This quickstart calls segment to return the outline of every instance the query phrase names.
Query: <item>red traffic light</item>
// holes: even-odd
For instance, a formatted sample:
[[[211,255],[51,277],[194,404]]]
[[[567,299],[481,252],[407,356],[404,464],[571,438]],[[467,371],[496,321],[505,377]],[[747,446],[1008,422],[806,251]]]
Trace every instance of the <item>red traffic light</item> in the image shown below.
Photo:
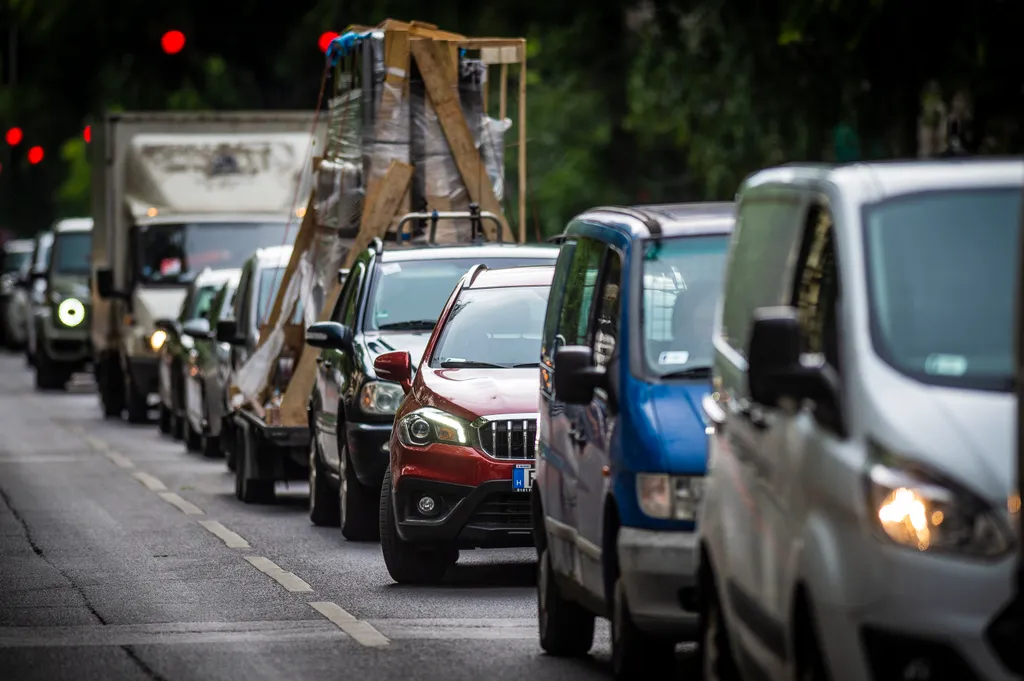
[[[319,38],[318,43],[320,51],[326,53],[333,40],[340,36],[337,32],[328,31],[323,33]]]
[[[11,146],[15,146],[21,142],[23,138],[23,133],[21,129],[16,127],[13,127],[8,130],[5,137],[7,144]]]
[[[27,158],[30,164],[38,164],[43,160],[44,156],[44,151],[42,147],[38,146],[33,146],[35,147],[30,148],[27,155]]]
[[[87,144],[91,142],[91,125],[86,125],[83,131],[83,139]]]
[[[174,29],[163,34],[161,41],[161,49],[167,54],[176,54],[182,50],[185,44],[185,35],[180,31]]]

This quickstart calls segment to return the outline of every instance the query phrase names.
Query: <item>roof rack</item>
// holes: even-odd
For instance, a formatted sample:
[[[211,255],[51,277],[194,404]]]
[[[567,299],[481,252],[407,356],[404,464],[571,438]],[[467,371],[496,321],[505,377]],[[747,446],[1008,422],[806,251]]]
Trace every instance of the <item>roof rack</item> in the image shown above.
[[[648,230],[653,237],[658,237],[662,236],[661,224],[653,217],[642,211],[632,208],[617,206],[602,206],[593,209],[589,212],[603,211],[616,213],[634,218],[642,223]]]
[[[396,240],[401,241],[405,238],[403,232],[407,223],[418,221],[422,230],[425,222],[429,220],[428,244],[436,246],[436,235],[437,223],[441,220],[471,220],[471,242],[476,243],[483,243],[487,241],[482,225],[484,219],[492,222],[496,225],[498,243],[503,242],[503,224],[497,215],[488,211],[481,211],[476,203],[470,203],[468,211],[446,211],[414,212],[405,214],[400,220],[396,228]]]

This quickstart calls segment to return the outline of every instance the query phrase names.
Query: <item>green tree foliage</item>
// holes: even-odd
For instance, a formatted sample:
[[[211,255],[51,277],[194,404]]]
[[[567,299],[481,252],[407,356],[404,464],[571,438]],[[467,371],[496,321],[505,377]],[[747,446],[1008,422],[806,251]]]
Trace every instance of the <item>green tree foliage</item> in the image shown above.
[[[321,32],[356,24],[375,24],[385,18],[418,19],[470,35],[523,36],[529,38],[528,119],[529,157],[528,235],[556,233],[574,213],[596,204],[731,198],[744,175],[763,166],[794,160],[845,160],[917,155],[919,118],[941,120],[956,90],[965,90],[973,103],[973,146],[985,152],[1019,152],[1024,146],[1024,52],[1019,48],[1024,2],[978,0],[968,12],[947,16],[919,4],[894,0],[592,0],[586,4],[525,1],[514,3],[471,3],[466,0],[315,0],[303,3],[213,0],[8,0],[0,5],[0,25],[16,27],[17,50],[0,34],[0,131],[17,124],[25,130],[26,141],[15,151],[0,145],[0,226],[28,234],[58,216],[88,211],[88,168],[81,130],[104,109],[312,108],[324,63],[315,43]],[[184,31],[188,42],[180,55],[165,55],[158,49],[161,33],[172,28]],[[24,162],[25,149],[36,143],[47,149],[46,161],[35,167]],[[509,179],[514,182],[516,153],[508,153]],[[17,57],[16,82],[11,82],[11,54]]]

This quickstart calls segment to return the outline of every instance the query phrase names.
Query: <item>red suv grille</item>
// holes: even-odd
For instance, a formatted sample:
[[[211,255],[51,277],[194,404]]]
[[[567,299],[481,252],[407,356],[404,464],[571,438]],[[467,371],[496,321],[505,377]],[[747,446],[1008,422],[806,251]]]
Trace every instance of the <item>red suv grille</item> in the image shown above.
[[[482,450],[490,456],[497,459],[514,460],[533,460],[536,454],[537,418],[522,419],[494,420],[485,422],[479,426],[479,433]]]

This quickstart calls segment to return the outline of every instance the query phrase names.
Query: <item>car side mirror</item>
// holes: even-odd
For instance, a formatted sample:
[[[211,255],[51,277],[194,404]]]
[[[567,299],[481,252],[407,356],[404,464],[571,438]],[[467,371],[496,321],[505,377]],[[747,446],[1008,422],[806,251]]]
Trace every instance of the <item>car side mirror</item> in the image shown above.
[[[374,361],[374,369],[379,379],[399,383],[406,394],[411,390],[412,378],[412,365],[410,353],[406,351],[394,351],[381,354]]]
[[[305,343],[314,348],[341,350],[346,351],[350,349],[353,335],[349,327],[334,321],[325,321],[316,323],[307,328],[305,335]]]
[[[114,281],[113,270],[108,268],[97,270],[95,274],[96,280],[96,288],[100,297],[106,299],[117,297],[117,292],[115,288]]]
[[[756,403],[767,406],[777,406],[781,398],[799,400],[808,399],[830,408],[836,408],[838,400],[838,380],[831,368],[822,362],[812,363],[801,353],[801,331],[796,310],[790,307],[768,307],[754,310],[754,320],[747,353],[747,376],[750,398]]]
[[[242,345],[244,344],[245,339],[239,335],[236,320],[222,320],[217,323],[215,337],[218,342],[226,343],[233,346]]]
[[[598,387],[606,387],[606,374],[603,368],[595,366],[593,351],[590,347],[569,345],[558,348],[555,355],[554,370],[554,394],[556,400],[569,404],[585,405],[589,403],[593,397],[594,389]]]
[[[189,320],[182,324],[181,331],[182,335],[191,337],[194,339],[212,339],[213,335],[211,331],[209,320],[205,318],[197,318]]]

